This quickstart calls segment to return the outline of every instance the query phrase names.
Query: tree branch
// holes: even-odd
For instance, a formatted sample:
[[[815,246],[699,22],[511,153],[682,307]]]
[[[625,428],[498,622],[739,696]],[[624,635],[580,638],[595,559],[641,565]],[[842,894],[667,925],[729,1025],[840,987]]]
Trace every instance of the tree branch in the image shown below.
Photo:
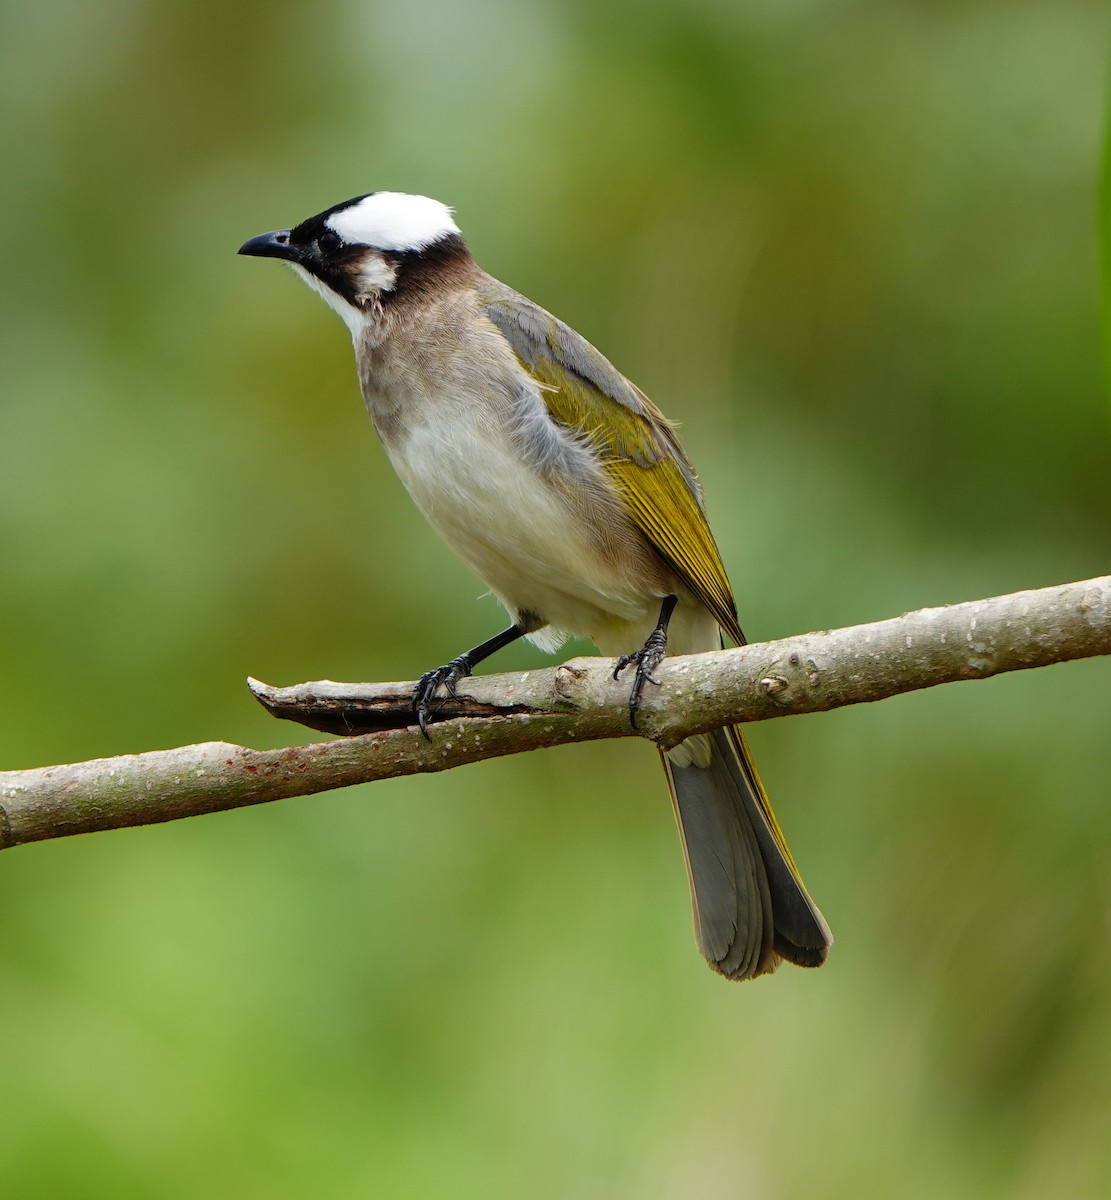
[[[166,821],[419,772],[438,771],[492,757],[571,742],[642,735],[667,748],[688,736],[734,722],[748,722],[878,700],[908,691],[1111,652],[1111,575],[1081,582],[911,613],[890,620],[704,654],[666,659],[658,671],[661,687],[647,690],[634,731],[628,719],[628,682],[612,680],[612,660],[580,658],[551,669],[469,679],[460,702],[446,701],[429,742],[410,724],[412,683],[358,685],[321,682],[280,689],[249,681],[256,696],[274,715],[297,720],[317,729],[350,734],[332,742],[260,751],[218,741],[81,763],[0,773],[0,848],[80,833]]]

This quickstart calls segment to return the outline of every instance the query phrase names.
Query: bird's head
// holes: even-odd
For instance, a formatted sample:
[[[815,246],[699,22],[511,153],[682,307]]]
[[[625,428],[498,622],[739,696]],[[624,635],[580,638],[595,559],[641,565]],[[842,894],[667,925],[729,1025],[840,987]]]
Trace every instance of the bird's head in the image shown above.
[[[448,206],[424,196],[382,191],[346,200],[290,228],[254,236],[240,247],[238,254],[276,258],[286,262],[340,314],[355,335],[364,327],[375,306],[414,283],[434,284],[439,274],[469,256]]]

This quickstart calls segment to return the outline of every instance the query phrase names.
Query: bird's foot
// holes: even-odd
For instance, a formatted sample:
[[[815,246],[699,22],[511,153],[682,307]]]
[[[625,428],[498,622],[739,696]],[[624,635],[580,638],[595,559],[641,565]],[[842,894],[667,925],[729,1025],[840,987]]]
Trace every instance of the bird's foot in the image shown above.
[[[666,629],[657,627],[648,638],[641,650],[621,656],[617,661],[613,674],[615,681],[629,665],[636,664],[635,676],[629,699],[629,709],[631,725],[637,728],[637,713],[643,688],[647,682],[659,687],[660,681],[654,677],[653,673],[666,656],[667,635]]]
[[[413,708],[421,732],[427,739],[431,740],[427,727],[431,714],[431,707],[437,690],[442,686],[450,698],[457,699],[456,685],[472,673],[472,663],[467,655],[461,655],[446,665],[436,668],[424,674],[415,687],[412,700]]]

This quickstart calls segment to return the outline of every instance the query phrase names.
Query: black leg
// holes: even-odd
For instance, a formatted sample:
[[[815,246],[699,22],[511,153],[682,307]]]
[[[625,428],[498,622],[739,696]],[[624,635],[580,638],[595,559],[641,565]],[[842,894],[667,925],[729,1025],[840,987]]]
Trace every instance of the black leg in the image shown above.
[[[476,665],[499,650],[525,635],[526,630],[515,623],[507,629],[454,659],[450,663],[423,674],[414,691],[413,706],[421,732],[431,741],[427,726],[432,702],[438,688],[442,685],[451,698],[456,698],[456,685],[464,678],[470,675]]]
[[[636,717],[641,694],[645,683],[649,682],[658,686],[659,682],[652,674],[666,655],[667,629],[678,599],[675,595],[668,595],[663,601],[657,626],[649,636],[641,650],[621,656],[618,660],[614,672],[615,680],[628,665],[636,663],[636,671],[629,701],[630,720],[633,727],[637,725]]]

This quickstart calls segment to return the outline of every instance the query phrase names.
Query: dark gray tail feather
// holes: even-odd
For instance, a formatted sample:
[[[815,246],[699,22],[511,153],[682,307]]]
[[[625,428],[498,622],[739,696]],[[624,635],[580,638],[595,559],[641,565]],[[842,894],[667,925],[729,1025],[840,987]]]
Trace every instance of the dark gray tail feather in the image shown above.
[[[833,936],[804,888],[780,834],[739,731],[729,727],[711,733],[709,766],[677,765],[663,755],[690,878],[696,937],[700,950],[713,968],[729,978],[748,979],[774,970],[781,958],[809,968],[824,963]]]

